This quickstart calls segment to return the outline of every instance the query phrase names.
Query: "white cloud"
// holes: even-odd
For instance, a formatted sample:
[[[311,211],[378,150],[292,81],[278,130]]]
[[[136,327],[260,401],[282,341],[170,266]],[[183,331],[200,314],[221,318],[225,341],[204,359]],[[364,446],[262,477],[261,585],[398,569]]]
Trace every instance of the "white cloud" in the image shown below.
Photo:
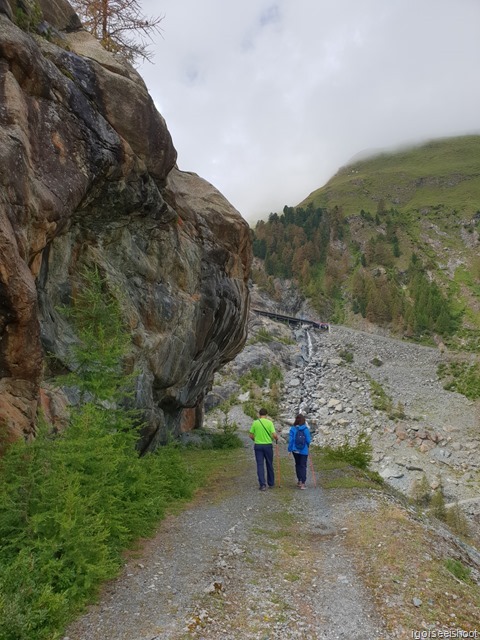
[[[146,15],[165,14],[162,37],[156,38],[154,66],[147,63],[139,69],[169,128],[178,152],[179,168],[195,172],[214,184],[249,221],[301,201],[359,152],[435,137],[480,131],[480,85],[477,80],[480,46],[477,30],[480,19],[479,0],[246,0],[241,3],[218,0],[144,0],[142,8]]]

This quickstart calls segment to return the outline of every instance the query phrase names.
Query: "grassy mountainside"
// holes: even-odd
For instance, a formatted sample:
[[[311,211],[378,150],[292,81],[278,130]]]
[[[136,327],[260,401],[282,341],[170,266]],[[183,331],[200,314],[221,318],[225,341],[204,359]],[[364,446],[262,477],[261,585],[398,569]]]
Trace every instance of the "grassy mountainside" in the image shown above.
[[[399,333],[423,338],[438,335],[472,348],[478,347],[480,327],[480,135],[433,141],[417,147],[361,160],[341,169],[325,186],[314,192],[296,207],[285,207],[282,214],[271,214],[268,221],[258,223],[255,229],[254,250],[256,256],[263,259],[267,276],[294,278],[325,319],[353,324],[363,320],[392,328]]]
[[[475,214],[480,208],[480,136],[466,136],[432,141],[423,145],[392,153],[384,153],[352,163],[342,168],[326,185],[310,194],[299,206],[304,208],[311,202],[316,207],[340,206],[346,215],[354,214],[362,210],[375,212],[382,201],[385,208],[394,208],[401,212],[416,212],[427,214],[431,212],[445,213],[458,212],[468,217]]]

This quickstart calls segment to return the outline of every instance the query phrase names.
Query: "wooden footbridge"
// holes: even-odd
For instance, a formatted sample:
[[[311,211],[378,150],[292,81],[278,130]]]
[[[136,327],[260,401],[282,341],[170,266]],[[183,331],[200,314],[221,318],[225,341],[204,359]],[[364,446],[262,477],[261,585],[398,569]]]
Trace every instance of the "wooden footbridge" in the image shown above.
[[[252,309],[255,313],[278,321],[285,322],[291,325],[309,325],[316,329],[325,330],[330,331],[330,324],[323,322],[319,322],[302,318],[294,317],[274,312],[270,312],[258,309]]]

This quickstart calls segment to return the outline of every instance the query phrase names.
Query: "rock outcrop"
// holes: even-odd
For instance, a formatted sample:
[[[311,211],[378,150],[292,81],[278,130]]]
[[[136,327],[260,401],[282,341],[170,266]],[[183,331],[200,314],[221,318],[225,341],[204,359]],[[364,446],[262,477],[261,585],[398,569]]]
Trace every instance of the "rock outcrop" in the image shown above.
[[[46,353],[65,363],[74,332],[57,308],[71,302],[82,265],[96,265],[111,288],[123,290],[123,310],[132,334],[132,369],[138,371],[136,404],[143,409],[147,424],[142,438],[142,449],[153,448],[170,434],[198,425],[202,415],[202,401],[217,369],[239,353],[245,342],[251,248],[248,224],[217,190],[196,175],[177,170],[176,153],[167,127],[136,70],[106,52],[80,25],[69,4],[60,0],[40,2],[50,39],[22,31],[13,21],[14,1],[0,3],[0,422],[10,437],[33,436],[40,402],[47,411],[55,404],[55,392],[45,384],[43,373]]]

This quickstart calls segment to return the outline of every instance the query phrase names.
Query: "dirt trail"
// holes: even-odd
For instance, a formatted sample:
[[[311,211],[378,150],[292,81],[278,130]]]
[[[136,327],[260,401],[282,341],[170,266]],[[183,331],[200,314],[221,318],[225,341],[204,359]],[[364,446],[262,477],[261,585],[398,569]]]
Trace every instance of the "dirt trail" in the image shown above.
[[[287,455],[285,445],[281,445],[281,486],[265,492],[257,491],[252,443],[239,450],[235,464],[225,470],[225,481],[205,492],[179,515],[169,517],[161,526],[156,536],[145,544],[140,557],[129,560],[121,576],[106,587],[99,603],[93,607],[68,630],[63,640],[177,640],[186,638],[215,640],[352,638],[370,640],[389,638],[369,596],[356,574],[353,560],[343,543],[345,518],[358,509],[375,508],[374,500],[352,498],[339,504],[330,501],[320,487],[313,487],[311,472],[307,491],[299,491],[295,485],[292,460]]]

